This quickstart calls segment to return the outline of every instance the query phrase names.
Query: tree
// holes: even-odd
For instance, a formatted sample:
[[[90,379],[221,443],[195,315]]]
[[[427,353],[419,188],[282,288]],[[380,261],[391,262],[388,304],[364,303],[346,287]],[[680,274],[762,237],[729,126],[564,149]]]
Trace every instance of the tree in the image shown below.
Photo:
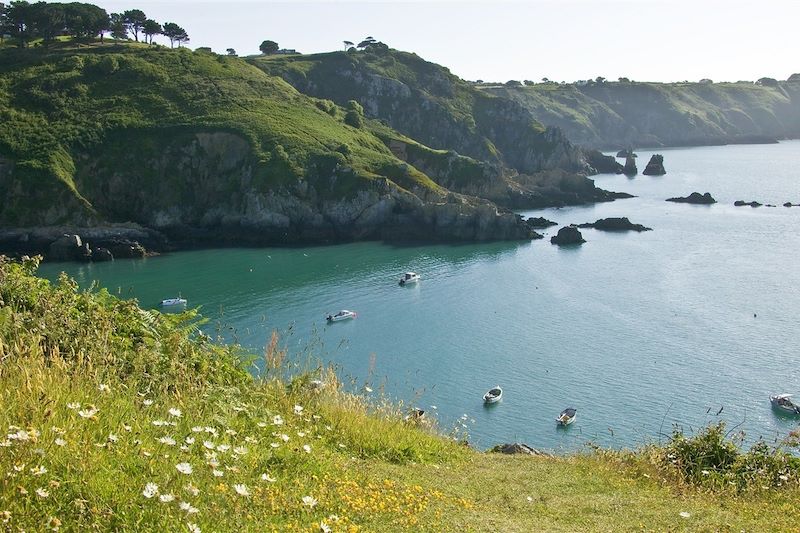
[[[142,27],[142,31],[147,41],[149,39],[149,44],[153,44],[153,37],[162,33],[163,29],[161,25],[157,21],[151,19],[147,19],[144,23]]]
[[[72,2],[74,3],[63,4],[66,31],[76,39],[83,38],[93,38],[100,34],[101,41],[103,37],[103,32],[109,30],[110,26],[109,16],[105,10],[93,4],[82,3]]]
[[[358,49],[364,49],[368,47],[370,45],[375,43],[376,42],[374,38],[370,36],[361,41],[357,46]]]
[[[350,48],[354,46],[354,43],[349,41],[345,41],[347,40],[343,41],[345,51],[349,50]]]
[[[137,9],[123,11],[123,21],[125,25],[134,35],[135,41],[138,41],[138,35],[147,20],[146,14],[142,11]]]
[[[270,40],[264,40],[259,47],[259,49],[263,54],[268,55],[272,54],[278,51],[279,47],[278,43]]]
[[[364,125],[363,115],[364,113],[363,108],[356,100],[350,100],[347,104],[347,111],[344,120],[345,123],[355,128],[360,128]]]
[[[162,34],[166,36],[170,41],[171,47],[177,42],[180,47],[180,43],[189,42],[189,37],[185,30],[176,24],[171,22],[166,22],[163,26]]]
[[[21,48],[27,47],[27,43],[31,36],[31,6],[26,0],[19,0],[17,1],[12,1],[6,9],[6,21],[8,33],[17,40],[17,44]]]
[[[236,50],[232,48],[228,48],[226,51],[228,56],[237,56]]]
[[[56,4],[49,4],[42,1],[29,6],[28,21],[32,34],[42,37],[43,45],[46,47],[65,29],[65,13],[62,5]]]
[[[124,40],[128,38],[127,29],[124,22],[123,15],[118,13],[112,13],[109,18],[109,29],[111,33],[111,37],[116,40]]]
[[[595,81],[597,84],[601,84],[605,82],[606,80],[606,78],[601,76],[597,76],[599,77],[596,77]]]

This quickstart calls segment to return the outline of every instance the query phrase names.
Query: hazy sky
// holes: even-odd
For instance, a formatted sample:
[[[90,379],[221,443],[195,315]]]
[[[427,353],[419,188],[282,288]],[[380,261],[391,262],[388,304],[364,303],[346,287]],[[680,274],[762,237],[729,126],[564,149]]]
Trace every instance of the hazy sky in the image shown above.
[[[342,49],[343,39],[356,42],[369,35],[397,49],[412,51],[424,58],[444,65],[463,79],[497,81],[550,78],[569,81],[603,76],[611,80],[623,76],[639,81],[674,81],[710,78],[716,81],[754,80],[765,75],[782,79],[800,70],[800,0],[541,0],[519,1],[387,1],[335,2],[193,1],[115,0],[92,2],[112,12],[138,7],[160,22],[173,21],[185,28],[191,37],[190,47],[207,46],[222,53],[231,46],[241,55],[257,53],[260,42],[269,38],[284,47],[307,53]]]

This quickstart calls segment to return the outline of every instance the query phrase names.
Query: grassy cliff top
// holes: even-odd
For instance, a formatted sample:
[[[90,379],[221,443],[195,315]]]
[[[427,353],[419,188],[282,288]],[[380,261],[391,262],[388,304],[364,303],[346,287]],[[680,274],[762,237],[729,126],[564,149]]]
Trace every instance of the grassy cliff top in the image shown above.
[[[217,344],[200,332],[197,314],[167,315],[141,309],[132,301],[118,300],[104,291],[83,292],[66,276],[53,284],[35,277],[36,260],[14,265],[0,258],[0,523],[9,530],[266,531],[741,531],[792,531],[800,521],[798,462],[780,450],[762,447],[743,453],[725,439],[720,428],[710,428],[693,439],[678,434],[665,446],[632,453],[597,450],[565,457],[521,457],[481,453],[445,437],[432,424],[403,421],[404,406],[347,392],[329,369],[290,361],[275,335],[261,356],[249,356],[236,347]],[[246,370],[255,362],[265,371],[255,380]]]

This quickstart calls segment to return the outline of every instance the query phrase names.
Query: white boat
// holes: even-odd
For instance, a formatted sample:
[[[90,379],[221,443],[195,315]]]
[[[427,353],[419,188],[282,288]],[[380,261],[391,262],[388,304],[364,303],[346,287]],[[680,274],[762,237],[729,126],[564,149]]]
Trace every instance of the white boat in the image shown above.
[[[326,318],[328,322],[336,322],[355,318],[358,314],[353,311],[347,310],[342,310],[334,314],[329,314]]]
[[[791,400],[792,395],[784,393],[774,396],[770,396],[770,401],[773,407],[778,411],[785,414],[796,415],[800,415],[800,407]]]
[[[187,305],[187,300],[183,298],[177,297],[179,298],[170,298],[162,300],[160,304],[163,307],[178,306]]]
[[[485,403],[489,404],[499,402],[502,398],[502,391],[501,387],[497,386],[491,389],[484,394],[483,399]]]
[[[556,422],[561,426],[566,426],[571,424],[575,421],[576,415],[576,409],[571,407],[563,410],[560,414],[556,419]]]
[[[416,283],[420,280],[420,276],[413,272],[407,272],[400,278],[399,282],[400,286],[408,284]]]

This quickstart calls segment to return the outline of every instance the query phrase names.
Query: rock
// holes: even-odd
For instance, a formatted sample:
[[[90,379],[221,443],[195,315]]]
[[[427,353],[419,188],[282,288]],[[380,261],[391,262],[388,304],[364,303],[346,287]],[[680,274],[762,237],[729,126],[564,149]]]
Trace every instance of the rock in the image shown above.
[[[787,202],[782,205],[785,207],[800,207],[800,204],[792,204],[791,202]]]
[[[100,247],[92,249],[91,260],[97,262],[113,261],[114,257],[111,251],[106,248]]]
[[[585,152],[586,161],[597,174],[621,174],[623,171],[623,165],[617,162],[614,157],[605,155],[597,150],[590,150]]]
[[[663,156],[660,154],[654,154],[651,158],[643,172],[644,175],[665,175],[666,171],[663,164]]]
[[[563,245],[580,244],[586,242],[577,227],[573,226],[565,226],[565,227],[560,228],[556,236],[551,237],[551,244]]]
[[[91,258],[91,252],[87,244],[82,242],[81,236],[74,234],[65,234],[50,244],[47,259],[54,261],[64,261],[87,260]]]
[[[147,252],[143,246],[137,241],[125,239],[117,239],[103,242],[114,258],[141,258],[145,256]]]
[[[503,444],[495,446],[488,451],[491,453],[498,453],[514,455],[518,454],[550,457],[551,455],[531,447],[522,443],[511,443],[507,444]]]
[[[734,202],[734,206],[749,206],[754,208],[764,205],[756,201],[746,202],[742,200],[739,200]]]
[[[618,151],[616,155],[617,158],[628,158],[629,156],[634,158],[639,157],[634,153],[632,148],[627,148],[629,149],[623,149]]]
[[[531,229],[543,229],[552,226],[557,225],[557,223],[549,220],[542,217],[531,217],[526,220],[526,222]]]
[[[586,227],[604,231],[635,231],[639,232],[646,231],[652,231],[652,228],[646,227],[640,224],[632,224],[627,217],[608,217],[610,218],[600,219],[593,223],[581,224],[577,227],[582,228]]]
[[[698,192],[693,192],[687,197],[679,197],[669,198],[665,201],[680,203],[698,204],[707,205],[716,203],[716,200],[711,196],[709,192],[702,194]]]
[[[638,173],[638,169],[636,165],[635,157],[629,154],[626,158],[626,162],[622,172],[627,176],[634,176]]]

